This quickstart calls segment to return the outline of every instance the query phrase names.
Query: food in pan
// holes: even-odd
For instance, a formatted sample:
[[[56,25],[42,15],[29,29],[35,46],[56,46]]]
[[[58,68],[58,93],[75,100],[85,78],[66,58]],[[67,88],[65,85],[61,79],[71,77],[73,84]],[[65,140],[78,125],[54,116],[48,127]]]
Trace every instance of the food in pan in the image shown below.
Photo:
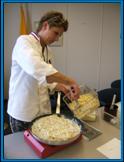
[[[55,114],[40,118],[33,123],[32,128],[32,133],[44,141],[55,142],[53,141],[58,142],[65,141],[73,138],[79,135],[81,130],[80,126],[75,122],[72,120],[68,119],[63,116],[60,117]]]
[[[84,117],[95,110],[95,109],[99,107],[99,101],[97,97],[93,97],[95,96],[90,93],[85,93],[87,94],[80,95],[79,99],[77,101],[79,106],[78,107],[77,109],[75,103],[77,102],[73,102],[73,100],[70,104],[69,102],[69,107],[74,113],[77,118],[82,119],[84,118],[82,117]]]

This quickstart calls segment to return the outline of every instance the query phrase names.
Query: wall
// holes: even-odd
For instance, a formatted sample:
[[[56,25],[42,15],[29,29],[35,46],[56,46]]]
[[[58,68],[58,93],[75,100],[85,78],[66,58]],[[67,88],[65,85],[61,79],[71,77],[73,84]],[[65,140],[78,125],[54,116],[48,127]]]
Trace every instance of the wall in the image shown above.
[[[43,13],[47,11],[52,9],[61,11],[69,21],[69,30],[64,34],[63,39],[63,46],[59,47],[52,47],[54,53],[54,64],[56,68],[60,70],[64,73],[71,76],[76,79],[79,84],[86,84],[89,86],[98,90],[109,87],[112,81],[120,78],[120,6],[117,4],[87,3],[73,3],[69,4],[63,3],[45,3],[47,4],[41,3],[29,3],[28,6],[29,13],[33,31],[35,27],[34,22],[39,20]],[[8,86],[10,74],[11,62],[11,57],[12,49],[16,40],[19,35],[19,4],[10,3],[6,3],[4,10],[5,11],[4,16],[4,90],[4,94],[5,98],[8,98]]]

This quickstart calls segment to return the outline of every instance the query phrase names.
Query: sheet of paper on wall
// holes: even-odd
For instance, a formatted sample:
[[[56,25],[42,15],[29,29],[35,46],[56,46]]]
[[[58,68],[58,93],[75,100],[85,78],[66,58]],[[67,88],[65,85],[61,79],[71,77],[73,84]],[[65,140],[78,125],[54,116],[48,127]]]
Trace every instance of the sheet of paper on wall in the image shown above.
[[[110,159],[120,159],[121,157],[121,149],[120,140],[116,138],[113,138],[113,139],[109,141],[103,145],[97,148],[97,150],[103,154]]]

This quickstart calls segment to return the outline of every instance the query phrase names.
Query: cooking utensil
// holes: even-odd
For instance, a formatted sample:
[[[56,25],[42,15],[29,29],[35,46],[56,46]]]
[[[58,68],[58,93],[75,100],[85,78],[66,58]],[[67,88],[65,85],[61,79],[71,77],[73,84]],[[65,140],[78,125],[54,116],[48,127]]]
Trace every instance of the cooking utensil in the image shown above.
[[[62,150],[66,149],[66,147],[71,146],[77,143],[82,139],[82,135],[80,135],[77,139],[70,143],[65,145],[56,146],[44,144],[38,141],[32,136],[28,130],[24,131],[24,138],[27,143],[36,153],[40,158],[47,158],[49,156],[53,155],[53,154]]]
[[[61,96],[61,92],[58,92],[57,102],[56,113],[59,117],[60,115],[60,102]]]
[[[80,120],[73,116],[69,116],[64,114],[60,114],[60,118],[62,116],[68,119],[73,121],[74,123],[78,124],[78,125],[80,128],[80,133],[76,136],[72,138],[71,138],[68,140],[62,141],[58,141],[52,142],[48,140],[43,140],[45,139],[40,138],[33,133],[32,130],[32,126],[34,123],[36,121],[41,118],[52,115],[54,114],[48,114],[46,115],[40,116],[33,120],[30,125],[29,127],[29,131],[34,138],[40,142],[51,145],[61,145],[68,144],[74,141],[81,135],[82,135],[83,131],[83,124]]]
[[[72,111],[75,116],[81,120],[83,120],[83,118],[87,115],[88,115],[94,111],[98,108],[100,104],[99,103],[98,95],[97,94],[94,90],[90,88],[85,85],[84,86],[80,86],[80,94],[79,98],[76,102],[72,100],[68,97],[70,95],[66,94],[63,98],[63,100],[71,111]]]
[[[114,106],[116,98],[116,94],[114,94],[113,97],[112,102],[110,108],[110,110],[112,110]]]

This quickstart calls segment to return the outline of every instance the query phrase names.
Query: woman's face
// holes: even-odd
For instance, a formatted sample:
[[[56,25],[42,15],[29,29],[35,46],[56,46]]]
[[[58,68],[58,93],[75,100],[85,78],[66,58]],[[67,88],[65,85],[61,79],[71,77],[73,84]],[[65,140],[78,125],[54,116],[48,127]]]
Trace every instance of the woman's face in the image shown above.
[[[63,27],[49,27],[48,22],[45,27],[44,25],[44,28],[42,30],[42,35],[41,35],[44,40],[45,44],[49,45],[50,44],[56,41],[58,41],[59,37],[63,34],[64,30]]]

